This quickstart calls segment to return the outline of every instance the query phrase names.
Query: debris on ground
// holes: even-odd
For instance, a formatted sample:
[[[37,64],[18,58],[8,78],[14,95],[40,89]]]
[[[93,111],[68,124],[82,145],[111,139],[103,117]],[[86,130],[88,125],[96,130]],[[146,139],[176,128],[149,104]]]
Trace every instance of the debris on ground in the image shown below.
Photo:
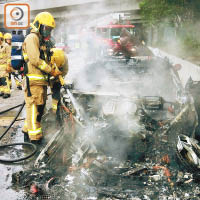
[[[136,199],[196,199],[200,198],[200,191],[198,187],[200,178],[197,166],[196,171],[184,168],[182,161],[176,153],[181,151],[178,144],[181,134],[196,147],[193,154],[199,155],[196,139],[198,123],[198,112],[197,107],[193,100],[194,96],[181,87],[170,63],[165,59],[156,58],[145,60],[133,59],[125,62],[119,58],[110,60],[91,64],[85,69],[86,73],[90,72],[93,76],[86,77],[91,84],[86,88],[81,88],[81,84],[76,80],[73,88],[63,87],[61,91],[61,99],[58,112],[57,131],[47,137],[47,143],[43,147],[34,164],[34,170],[17,172],[12,175],[13,184],[17,187],[26,189],[28,198],[37,199],[68,199],[72,200],[83,199],[93,200],[98,199]],[[100,69],[102,77],[106,74],[106,81],[96,79]],[[154,79],[145,86],[145,81]],[[112,87],[107,85],[112,80]]]

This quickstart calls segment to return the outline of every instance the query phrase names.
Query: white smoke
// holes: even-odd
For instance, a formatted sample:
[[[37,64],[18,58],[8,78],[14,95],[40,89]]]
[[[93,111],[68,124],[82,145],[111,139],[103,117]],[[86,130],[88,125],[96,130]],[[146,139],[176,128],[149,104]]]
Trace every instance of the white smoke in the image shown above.
[[[73,48],[70,54],[68,54],[69,64],[69,73],[66,78],[74,81],[77,89],[83,92],[103,94],[103,95],[97,95],[93,104],[98,108],[102,109],[107,106],[105,104],[115,105],[113,116],[118,127],[124,129],[128,127],[133,130],[125,136],[137,133],[139,132],[138,120],[134,114],[136,105],[132,99],[144,96],[161,96],[168,101],[174,101],[176,90],[170,82],[170,70],[158,65],[154,65],[153,68],[148,71],[148,74],[142,73],[140,74],[134,73],[131,67],[127,70],[127,66],[108,62],[103,62],[103,56],[101,55],[101,51],[95,52],[97,47],[99,46],[99,41],[94,37],[94,33],[91,28],[93,28],[98,24],[109,24],[111,20],[111,15],[107,15],[102,17],[98,17],[88,16],[87,20],[81,16],[82,17],[74,17],[79,13],[83,14],[86,12],[79,7],[78,6],[76,10],[66,10],[68,16],[75,16],[69,19],[65,18],[57,23],[57,27],[54,32],[54,35],[57,41],[61,42],[64,38],[64,33],[66,36],[66,43],[71,41],[70,39],[74,40]],[[84,133],[90,142],[94,143],[98,140],[92,127],[89,127]],[[94,13],[98,13],[99,4],[91,7]],[[101,8],[106,5],[102,3],[100,6]],[[113,141],[109,142],[112,146]],[[68,25],[65,26],[65,20]],[[114,146],[113,151],[116,150]],[[120,149],[120,143],[118,145]]]

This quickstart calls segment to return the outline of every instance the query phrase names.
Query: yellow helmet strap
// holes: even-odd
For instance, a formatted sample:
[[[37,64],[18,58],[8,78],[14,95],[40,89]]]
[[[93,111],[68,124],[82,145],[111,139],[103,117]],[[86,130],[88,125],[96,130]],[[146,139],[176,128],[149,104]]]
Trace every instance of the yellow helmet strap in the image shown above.
[[[40,27],[40,25],[38,21],[37,20],[34,24],[32,23],[30,24],[31,28],[35,31],[33,32],[39,33]]]

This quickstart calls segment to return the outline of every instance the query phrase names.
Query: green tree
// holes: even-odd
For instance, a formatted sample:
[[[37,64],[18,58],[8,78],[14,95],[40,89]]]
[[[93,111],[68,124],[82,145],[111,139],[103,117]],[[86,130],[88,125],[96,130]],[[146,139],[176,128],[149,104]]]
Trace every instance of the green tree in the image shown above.
[[[186,22],[188,22],[193,21],[193,22],[198,20],[200,16],[200,1],[198,0],[142,0],[140,3],[141,15],[144,21],[150,24],[154,25],[165,22],[165,21],[172,24],[176,26],[178,26]]]
[[[200,0],[142,0],[140,3],[141,16],[148,28],[153,27],[148,31],[151,31],[151,37],[150,41],[152,45],[167,47],[167,45],[173,49],[173,45],[177,45],[182,48],[180,48],[183,53],[185,50],[185,55],[200,55],[200,39],[199,35],[200,31]],[[174,30],[174,36],[167,35],[168,30]],[[168,43],[167,41],[174,41]]]

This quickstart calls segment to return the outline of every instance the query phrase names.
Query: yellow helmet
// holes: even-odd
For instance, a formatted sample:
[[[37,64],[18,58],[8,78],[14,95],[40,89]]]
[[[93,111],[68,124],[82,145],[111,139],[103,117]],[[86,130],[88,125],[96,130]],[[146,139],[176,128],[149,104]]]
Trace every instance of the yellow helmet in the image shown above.
[[[6,39],[10,39],[11,40],[12,39],[12,35],[10,33],[6,33],[5,35],[4,33],[4,37],[5,41]]]
[[[0,31],[0,38],[4,38],[3,35],[2,31],[1,33]]]
[[[57,67],[60,67],[64,65],[65,63],[65,56],[64,51],[58,48],[52,48],[51,50],[52,54],[51,59],[51,64],[54,64],[55,63]]]
[[[36,22],[40,22],[39,23],[40,26],[41,24],[47,26],[54,28],[55,28],[55,21],[53,16],[48,12],[42,12],[38,14],[37,14],[33,22],[34,26],[36,23]]]

